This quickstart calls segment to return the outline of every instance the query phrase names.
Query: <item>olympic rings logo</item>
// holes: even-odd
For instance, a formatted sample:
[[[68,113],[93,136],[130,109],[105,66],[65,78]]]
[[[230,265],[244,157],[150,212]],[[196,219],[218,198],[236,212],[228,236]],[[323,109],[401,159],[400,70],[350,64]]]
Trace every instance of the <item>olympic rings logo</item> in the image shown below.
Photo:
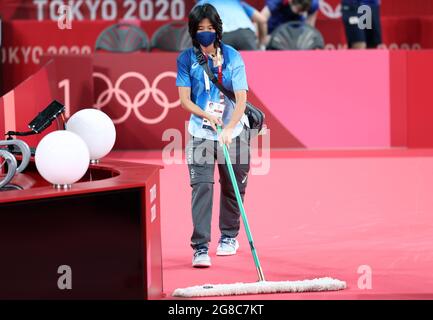
[[[331,5],[324,0],[320,0],[319,3],[319,7],[322,13],[329,18],[333,19],[337,19],[341,17],[342,16],[341,9],[341,4],[338,4],[334,11],[332,5]]]
[[[145,76],[137,72],[128,72],[119,77],[114,86],[109,78],[104,74],[97,72],[93,72],[93,77],[104,81],[107,87],[97,98],[94,107],[98,109],[101,109],[108,105],[114,96],[119,104],[126,109],[125,113],[120,117],[116,119],[112,119],[115,124],[119,124],[125,122],[133,112],[140,121],[145,124],[157,124],[164,120],[170,109],[180,106],[180,99],[173,102],[169,102],[167,95],[160,89],[158,87],[159,82],[165,78],[170,77],[176,78],[177,74],[174,72],[167,71],[162,73],[155,78],[151,85]],[[140,109],[147,103],[150,97],[162,108],[161,114],[155,118],[147,118],[140,113]],[[134,78],[140,81],[143,87],[133,98],[123,89],[121,89],[121,85],[125,80],[130,78]]]

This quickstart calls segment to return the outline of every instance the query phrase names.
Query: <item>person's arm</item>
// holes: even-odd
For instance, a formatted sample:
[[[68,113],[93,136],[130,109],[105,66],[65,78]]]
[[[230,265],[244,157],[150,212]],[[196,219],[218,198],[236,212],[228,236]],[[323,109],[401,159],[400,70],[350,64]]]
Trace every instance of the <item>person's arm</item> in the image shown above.
[[[248,2],[242,1],[241,0],[241,4],[244,10],[247,15],[251,20],[251,21],[257,25],[257,34],[260,46],[263,43],[266,36],[266,32],[267,18],[260,12],[252,6],[247,3]]]
[[[232,141],[232,133],[234,129],[241,119],[244,113],[246,108],[247,94],[247,90],[239,90],[234,92],[235,94],[236,102],[235,107],[230,120],[228,124],[224,128],[221,134],[220,139],[222,143],[229,145]]]
[[[267,41],[266,40],[268,28],[267,27],[267,20],[268,20],[262,13],[257,10],[255,10],[253,15],[252,17],[252,21],[256,23],[257,27],[259,43],[260,46],[266,46]]]
[[[204,118],[208,119],[212,126],[215,131],[216,131],[216,124],[221,125],[222,125],[222,121],[217,117],[211,115],[207,113],[194,103],[192,101],[190,97],[191,97],[191,87],[177,87],[179,88],[179,92],[180,102],[182,107],[189,112],[194,114],[202,118]]]
[[[233,62],[234,66],[231,79],[232,85],[236,100],[233,113],[229,122],[225,127],[220,137],[221,142],[226,144],[230,144],[232,140],[232,134],[233,130],[240,121],[244,113],[246,108],[247,94],[248,87],[246,74],[245,67],[242,57],[238,54],[238,58]]]
[[[249,18],[255,23],[265,23],[267,22],[267,18],[260,12],[252,6],[247,3],[248,2],[242,1],[241,4],[242,7]]]
[[[240,90],[234,92],[236,100],[236,102],[234,110],[230,121],[226,127],[229,128],[234,129],[237,124],[241,119],[244,113],[246,108],[247,94],[246,90]]]
[[[315,27],[316,21],[317,21],[317,17],[320,5],[319,4],[319,0],[312,0],[311,7],[308,11],[308,15],[306,21],[306,23],[313,27]]]
[[[262,18],[264,19],[263,23],[258,23],[258,30],[259,42],[261,46],[266,46],[268,42],[269,39],[268,34],[268,25],[267,23],[271,15],[271,12],[268,6],[265,6],[261,11],[260,13]]]
[[[256,23],[259,24],[265,24],[267,23],[267,19],[262,13],[255,9],[251,17],[251,20]]]
[[[315,27],[315,25],[317,18],[317,11],[309,15],[308,16],[306,20],[306,23],[313,27]]]

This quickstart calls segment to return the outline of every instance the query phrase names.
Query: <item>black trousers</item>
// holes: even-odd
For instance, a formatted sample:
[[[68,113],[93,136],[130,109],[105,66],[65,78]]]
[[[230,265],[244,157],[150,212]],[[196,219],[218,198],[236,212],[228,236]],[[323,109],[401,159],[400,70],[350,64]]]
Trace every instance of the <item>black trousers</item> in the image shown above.
[[[356,42],[364,42],[367,44],[367,48],[377,48],[378,45],[382,44],[382,36],[380,16],[380,6],[376,5],[369,5],[371,12],[371,29],[361,29],[357,22],[357,17],[358,19],[362,16],[358,12],[359,6],[355,5],[343,5],[342,10],[342,16],[349,48]]]
[[[190,137],[186,150],[190,180],[190,184],[192,188],[192,198],[191,202],[193,226],[193,232],[191,238],[191,246],[194,248],[207,247],[211,239],[211,224],[213,201],[214,172],[215,162],[217,162],[219,172],[221,189],[220,204],[219,227],[221,234],[228,237],[237,237],[240,227],[240,212],[233,187],[231,182],[229,172],[224,157],[223,150],[218,141]],[[250,129],[245,126],[240,135],[233,140],[230,146],[229,151],[230,157],[242,200],[244,199],[250,167]]]

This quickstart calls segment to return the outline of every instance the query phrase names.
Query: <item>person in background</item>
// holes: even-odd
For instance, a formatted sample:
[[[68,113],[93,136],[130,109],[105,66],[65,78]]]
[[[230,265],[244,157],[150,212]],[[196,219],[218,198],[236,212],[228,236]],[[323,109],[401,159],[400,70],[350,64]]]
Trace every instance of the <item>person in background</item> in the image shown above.
[[[267,23],[258,27],[263,30],[260,34],[259,43],[260,41],[260,46],[266,46],[269,41],[270,35],[279,25],[292,21],[298,21],[305,22],[314,27],[316,22],[318,9],[319,9],[319,0],[266,0],[266,3],[261,12]]]
[[[210,4],[216,8],[223,22],[223,36],[222,41],[226,44],[231,46],[237,50],[254,50],[258,49],[258,38],[263,37],[262,32],[264,32],[263,25],[266,21],[262,14],[257,10],[244,1],[236,0],[198,0],[196,5]],[[256,29],[255,22],[259,27],[256,33]]]
[[[382,37],[380,17],[380,0],[342,0],[342,17],[349,48],[354,49],[376,48],[382,44]],[[362,16],[369,13],[359,7],[365,5],[371,9],[371,15],[370,20],[371,24],[371,28],[366,28],[362,25],[363,21]],[[364,19],[369,19],[367,15]]]

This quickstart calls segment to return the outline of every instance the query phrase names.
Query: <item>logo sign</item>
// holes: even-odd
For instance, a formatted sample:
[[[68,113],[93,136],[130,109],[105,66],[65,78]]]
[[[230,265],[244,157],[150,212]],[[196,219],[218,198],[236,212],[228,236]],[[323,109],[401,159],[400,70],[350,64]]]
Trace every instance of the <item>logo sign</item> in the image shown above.
[[[113,84],[110,78],[104,74],[99,72],[93,72],[94,79],[101,79],[105,84],[105,89],[96,98],[95,108],[102,109],[115,100],[123,109],[121,117],[111,118],[115,124],[120,124],[125,122],[133,114],[141,122],[148,125],[157,124],[163,121],[169,112],[169,110],[180,106],[180,98],[175,101],[170,101],[165,92],[158,87],[159,83],[166,78],[172,78],[176,79],[177,73],[170,71],[160,73],[151,83],[143,74],[136,72],[127,72],[120,76]],[[133,96],[127,89],[122,88],[122,83],[129,79],[133,79],[139,82],[141,87],[140,91]],[[152,106],[152,102],[161,108],[161,112],[157,117],[149,118],[143,115],[141,111],[145,108]]]
[[[341,10],[341,4],[338,4],[334,9],[331,4],[324,0],[320,0],[319,3],[319,7],[321,12],[327,17],[332,19],[336,19],[341,18],[342,15]]]

